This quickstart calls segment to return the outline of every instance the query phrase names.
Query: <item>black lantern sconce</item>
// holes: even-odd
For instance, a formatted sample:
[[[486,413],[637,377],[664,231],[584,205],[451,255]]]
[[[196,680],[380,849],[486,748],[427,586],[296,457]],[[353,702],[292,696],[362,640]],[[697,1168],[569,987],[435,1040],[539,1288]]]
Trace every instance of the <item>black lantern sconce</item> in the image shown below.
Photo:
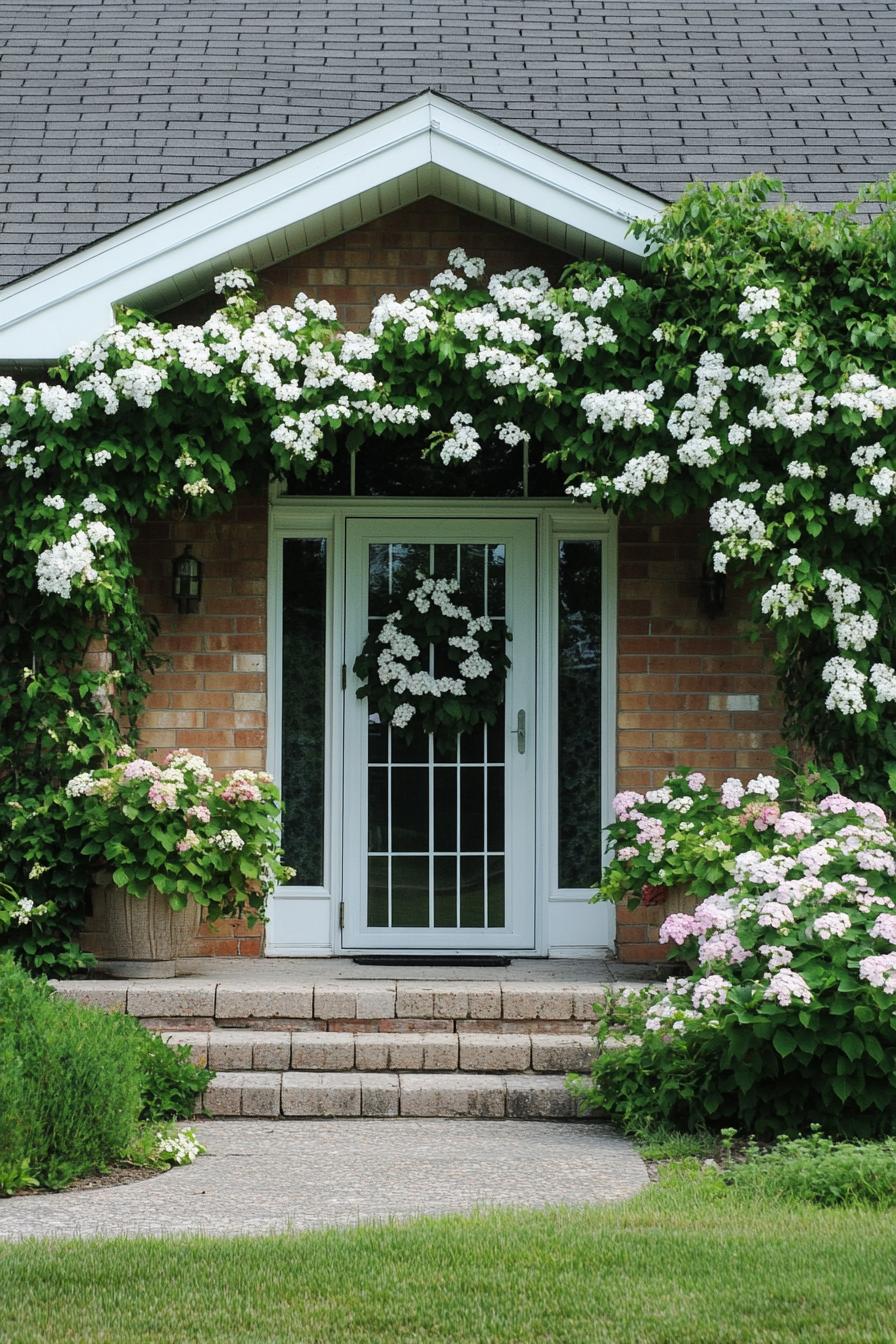
[[[711,558],[707,558],[704,562],[699,588],[699,606],[702,613],[710,619],[714,619],[721,615],[724,610],[726,597],[726,578],[725,574],[714,569]]]
[[[172,563],[172,595],[181,614],[198,612],[202,589],[202,564],[192,553],[192,546],[187,544],[182,554],[176,557]]]

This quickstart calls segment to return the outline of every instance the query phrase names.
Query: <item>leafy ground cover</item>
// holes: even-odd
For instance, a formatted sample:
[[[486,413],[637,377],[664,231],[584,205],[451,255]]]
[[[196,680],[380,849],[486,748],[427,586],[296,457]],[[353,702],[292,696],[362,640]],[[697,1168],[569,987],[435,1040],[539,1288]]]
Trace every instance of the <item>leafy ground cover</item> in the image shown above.
[[[8,1344],[166,1340],[244,1344],[439,1341],[449,1344],[791,1344],[875,1344],[893,1341],[896,1217],[880,1210],[815,1208],[733,1188],[692,1168],[672,1167],[662,1184],[615,1208],[488,1213],[476,1216],[260,1239],[123,1240],[106,1242],[29,1243],[0,1249],[0,1334]]]

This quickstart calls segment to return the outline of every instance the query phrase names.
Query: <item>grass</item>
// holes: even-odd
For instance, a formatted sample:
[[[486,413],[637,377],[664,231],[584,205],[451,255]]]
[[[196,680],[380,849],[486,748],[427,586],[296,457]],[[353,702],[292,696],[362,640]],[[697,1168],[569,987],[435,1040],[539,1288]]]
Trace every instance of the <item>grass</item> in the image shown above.
[[[896,1217],[890,1213],[781,1205],[670,1169],[670,1179],[616,1208],[484,1215],[259,1239],[120,1240],[103,1242],[27,1243],[0,1250],[0,1336],[6,1344],[145,1344],[349,1344],[773,1344],[891,1344],[896,1336]]]

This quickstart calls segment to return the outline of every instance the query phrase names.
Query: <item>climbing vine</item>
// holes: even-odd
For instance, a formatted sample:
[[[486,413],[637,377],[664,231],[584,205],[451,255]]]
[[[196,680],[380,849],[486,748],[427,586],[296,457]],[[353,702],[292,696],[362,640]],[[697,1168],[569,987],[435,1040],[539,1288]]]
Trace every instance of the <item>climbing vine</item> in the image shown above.
[[[574,263],[555,286],[535,267],[487,277],[484,262],[457,248],[427,289],[379,300],[366,333],[344,331],[331,304],[299,294],[292,306],[262,308],[253,277],[235,270],[217,278],[221,307],[202,325],[171,325],[125,310],[103,336],[72,349],[43,381],[0,380],[3,623],[0,632],[0,770],[4,778],[3,876],[26,898],[52,902],[62,928],[69,929],[81,904],[87,874],[65,780],[106,760],[123,739],[133,739],[152,670],[152,624],[139,609],[130,543],[145,519],[174,511],[199,516],[223,508],[238,488],[286,474],[310,484],[344,452],[362,453],[374,438],[412,437],[452,472],[499,443],[522,444],[569,475],[569,492],[592,505],[622,511],[703,512],[712,539],[713,563],[748,582],[757,629],[772,628],[786,704],[788,739],[837,766],[844,786],[881,800],[896,781],[892,504],[896,487],[896,185],[881,187],[831,214],[812,214],[774,196],[779,184],[754,177],[728,187],[693,186],[655,222],[635,225],[649,251],[639,275],[614,275],[598,263]]]

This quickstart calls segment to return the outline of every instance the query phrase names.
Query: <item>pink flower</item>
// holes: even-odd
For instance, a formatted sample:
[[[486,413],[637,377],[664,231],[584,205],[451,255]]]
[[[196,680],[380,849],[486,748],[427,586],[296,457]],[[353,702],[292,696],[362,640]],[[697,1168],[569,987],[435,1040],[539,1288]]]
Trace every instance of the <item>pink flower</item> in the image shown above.
[[[631,846],[624,846],[617,850],[616,857],[619,861],[625,862],[633,858],[637,857],[638,853],[637,847]]]
[[[818,810],[823,813],[829,813],[833,815],[837,815],[845,813],[854,809],[854,804],[850,799],[840,793],[836,793],[827,796],[818,803]]]
[[[790,907],[780,902],[768,901],[761,908],[758,919],[758,924],[763,927],[769,927],[777,929],[793,925],[794,921],[794,916]]]
[[[721,787],[720,794],[721,802],[726,809],[732,810],[740,806],[744,791],[741,781],[733,777],[726,780]]]
[[[751,824],[760,832],[768,829],[779,819],[780,811],[776,803],[763,803],[755,801],[747,804],[738,819],[738,825],[745,826]]]
[[[156,780],[160,777],[161,771],[154,763],[144,758],[138,757],[129,761],[122,773],[122,778],[127,780],[146,779],[152,779]]]
[[[730,929],[716,932],[702,943],[699,950],[699,960],[702,965],[712,961],[721,960],[733,965],[737,965],[748,959],[750,955],[742,945],[736,933]]]
[[[896,951],[886,954],[864,958],[859,965],[859,977],[874,986],[881,988],[888,994],[896,994]]]
[[[690,789],[695,792],[699,792],[705,784],[706,780],[705,775],[699,772],[691,772],[686,777],[687,783]]]
[[[177,850],[182,853],[186,852],[198,845],[200,842],[198,835],[193,831],[188,829],[182,839],[177,842]]]
[[[812,993],[805,979],[798,973],[786,968],[782,968],[771,977],[763,995],[763,999],[776,1001],[781,1007],[789,1007],[794,998],[805,1003],[810,1003],[812,999]]]
[[[232,778],[222,789],[220,795],[222,800],[229,803],[252,802],[259,802],[262,796],[258,786],[254,783],[244,779]]]
[[[887,825],[887,819],[885,814],[881,808],[875,804],[867,802],[856,802],[854,806],[856,813],[864,820],[868,823],[872,823],[876,829]]]
[[[664,838],[665,833],[662,821],[658,818],[641,817],[638,821],[638,828],[636,838],[637,844],[661,842]]]
[[[660,943],[673,942],[680,946],[700,932],[700,928],[696,920],[692,916],[682,913],[673,913],[667,917],[659,930],[658,936]]]
[[[871,936],[884,939],[892,944],[896,945],[896,916],[885,914],[880,914],[875,921],[870,930]]]
[[[630,814],[633,808],[644,801],[643,795],[634,791],[624,791],[617,794],[613,800],[613,810],[617,819],[623,821],[631,819]]]
[[[209,808],[203,804],[200,804],[189,807],[185,814],[187,818],[193,818],[202,823],[208,823],[211,818],[211,813]]]
[[[802,813],[787,811],[780,814],[774,822],[773,827],[776,833],[784,837],[804,837],[811,833],[813,826],[811,819]]]
[[[172,783],[157,782],[151,785],[147,795],[149,803],[155,810],[160,811],[176,807],[177,801],[176,790]]]
[[[705,977],[695,984],[692,994],[692,1003],[695,1009],[704,1009],[719,1004],[724,1004],[727,999],[727,994],[732,985],[721,976],[714,974]]]
[[[851,926],[849,914],[837,912],[831,912],[817,916],[812,926],[814,933],[823,941],[827,941],[833,937],[842,937]]]

